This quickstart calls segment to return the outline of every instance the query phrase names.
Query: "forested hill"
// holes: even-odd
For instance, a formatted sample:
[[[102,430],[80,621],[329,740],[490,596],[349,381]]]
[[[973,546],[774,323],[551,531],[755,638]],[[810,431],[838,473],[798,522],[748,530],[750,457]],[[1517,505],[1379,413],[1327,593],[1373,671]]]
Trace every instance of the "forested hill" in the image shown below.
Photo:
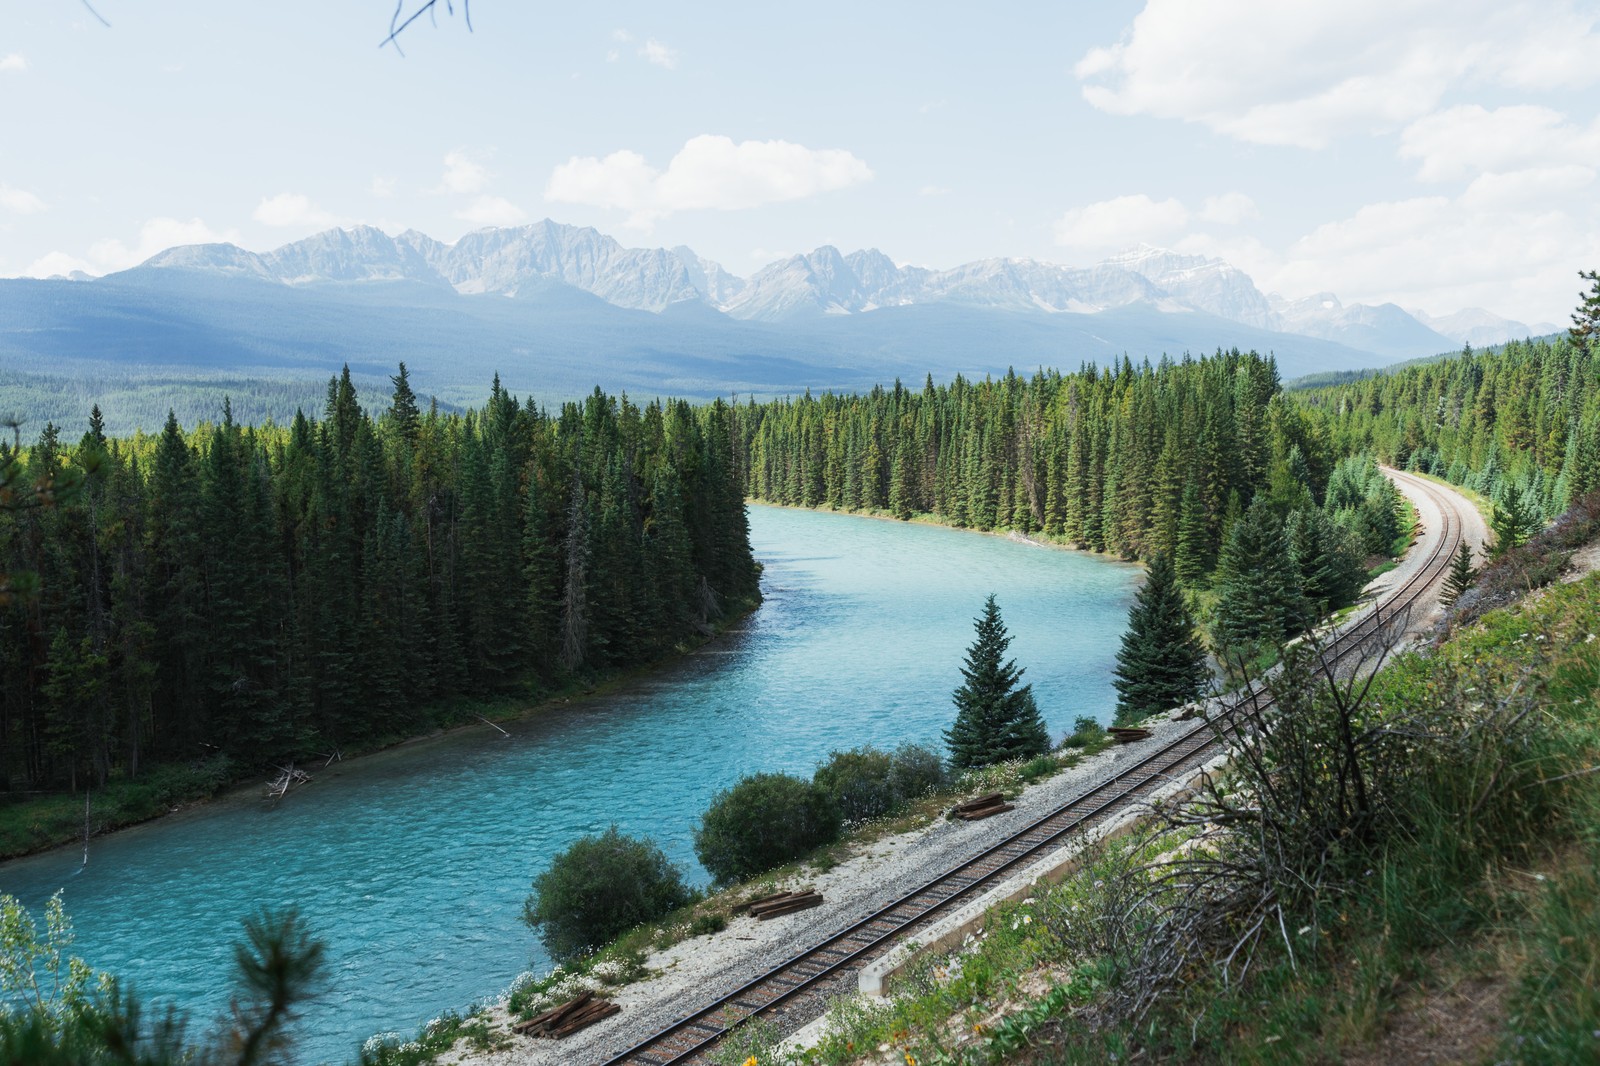
[[[519,402],[495,382],[486,407],[461,415],[419,410],[401,367],[391,403],[376,418],[362,411],[348,373],[330,383],[323,420],[298,417],[284,429],[240,427],[226,411],[221,422],[186,434],[172,418],[159,436],[109,441],[96,425],[75,445],[47,430],[22,458],[21,484],[82,482],[51,505],[0,508],[0,639],[0,788],[35,790],[102,784],[110,774],[133,777],[141,763],[221,754],[243,765],[412,733],[431,724],[425,712],[451,697],[545,690],[571,676],[649,662],[709,632],[708,623],[757,600],[757,571],[749,546],[730,408],[654,402],[644,409],[599,393],[550,414]]]
[[[1490,354],[1467,353],[1346,384],[1296,393],[1297,401],[1328,424],[1336,450],[1367,450],[1398,466],[1433,474],[1478,491],[1501,504],[1513,487],[1528,494],[1546,518],[1553,518],[1586,493],[1600,487],[1600,365],[1593,347],[1561,337],[1511,343]]]

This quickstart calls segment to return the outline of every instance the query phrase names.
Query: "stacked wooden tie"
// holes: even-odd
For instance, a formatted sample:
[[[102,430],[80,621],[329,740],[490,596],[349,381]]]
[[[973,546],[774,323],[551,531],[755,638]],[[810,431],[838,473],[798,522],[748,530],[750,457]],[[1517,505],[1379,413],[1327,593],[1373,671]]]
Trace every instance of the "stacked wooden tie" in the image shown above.
[[[1014,806],[1005,802],[1004,793],[994,792],[976,798],[953,807],[949,816],[962,820],[975,821],[1012,810]]]
[[[593,991],[589,991],[559,1006],[534,1017],[517,1023],[511,1027],[513,1032],[530,1037],[543,1037],[561,1039],[597,1022],[620,1012],[621,1007],[611,1001],[594,997]]]
[[[1150,730],[1138,727],[1111,727],[1106,732],[1117,742],[1121,744],[1131,743],[1150,738],[1154,733]]]
[[[822,896],[812,888],[799,891],[786,891],[758,898],[745,905],[744,909],[759,920],[768,920],[784,915],[820,906],[824,901]]]

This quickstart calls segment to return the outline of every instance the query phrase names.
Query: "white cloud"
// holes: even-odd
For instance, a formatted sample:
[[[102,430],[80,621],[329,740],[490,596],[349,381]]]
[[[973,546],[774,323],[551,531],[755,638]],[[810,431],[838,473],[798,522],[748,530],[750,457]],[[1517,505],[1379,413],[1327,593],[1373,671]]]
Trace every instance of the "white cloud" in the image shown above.
[[[638,54],[652,64],[668,69],[675,69],[678,61],[678,51],[654,39],[650,39],[638,50]]]
[[[927,197],[934,197],[947,195],[953,191],[951,188],[931,184],[923,186],[919,189],[919,195]]]
[[[338,217],[318,207],[305,195],[285,192],[272,197],[264,197],[251,215],[255,221],[274,227],[329,227],[339,225],[341,221]]]
[[[81,271],[87,273],[98,273],[94,266],[85,260],[57,251],[49,253],[31,263],[21,274],[25,277],[44,278],[60,275],[68,275],[75,271]]]
[[[1254,200],[1241,192],[1231,192],[1206,198],[1203,202],[1199,216],[1202,220],[1222,225],[1234,225],[1260,217]]]
[[[1600,34],[1572,0],[1349,0],[1342,4],[1285,4],[1275,0],[1148,0],[1120,42],[1088,51],[1075,66],[1086,101],[1109,113],[1183,119],[1248,142],[1319,148],[1340,134],[1394,129],[1430,113],[1452,87],[1484,82],[1520,88],[1572,88],[1600,80]]]
[[[396,195],[398,182],[396,178],[383,176],[373,176],[368,191],[371,196],[382,199],[392,198]]]
[[[466,207],[456,211],[454,217],[481,226],[511,226],[525,221],[527,216],[525,211],[501,197],[484,194],[477,197]]]
[[[614,63],[619,61],[621,55],[620,50],[612,48],[608,50],[606,54],[607,62]]]
[[[1418,160],[1418,179],[1433,182],[1467,178],[1481,172],[1503,172],[1530,167],[1543,168],[1565,164],[1600,165],[1600,119],[1585,128],[1577,126],[1561,113],[1547,107],[1528,105],[1502,107],[1491,111],[1475,104],[1441,110],[1412,123],[1402,132],[1398,153],[1401,158]]]
[[[1592,199],[1550,200],[1550,184],[1586,179],[1565,171],[1532,180],[1524,170],[1518,177],[1492,176],[1490,189],[1471,187],[1459,197],[1427,196],[1369,204],[1344,219],[1324,224],[1290,245],[1276,269],[1257,280],[1292,297],[1329,289],[1351,302],[1393,302],[1438,314],[1478,305],[1528,321],[1563,318],[1578,270],[1600,260],[1600,212]]]
[[[1055,224],[1056,241],[1061,245],[1087,251],[1115,251],[1143,242],[1159,242],[1181,232],[1188,223],[1189,213],[1182,203],[1172,198],[1157,202],[1144,193],[1111,199],[1068,210]]]
[[[441,181],[440,191],[468,194],[479,193],[485,188],[489,176],[484,166],[468,157],[464,152],[458,150],[447,153],[444,158],[445,169]]]
[[[157,253],[179,245],[228,242],[236,243],[241,239],[237,230],[216,231],[197,217],[186,221],[165,217],[158,217],[146,221],[140,229],[138,240],[131,247],[119,238],[104,238],[90,245],[84,258],[55,250],[34,261],[24,272],[26,276],[43,277],[75,270],[98,274],[122,270],[138,265]]]
[[[29,65],[25,57],[19,53],[9,53],[0,58],[0,73],[19,73],[27,70]]]
[[[47,210],[47,205],[35,194],[0,182],[0,208],[16,214],[33,214]]]
[[[702,209],[738,210],[811,196],[872,180],[873,174],[867,164],[844,149],[811,149],[782,140],[736,142],[725,136],[703,135],[691,138],[662,171],[650,165],[641,154],[624,149],[603,157],[574,157],[553,170],[545,191],[546,200],[629,211],[631,226],[649,226],[654,220],[678,211]]]

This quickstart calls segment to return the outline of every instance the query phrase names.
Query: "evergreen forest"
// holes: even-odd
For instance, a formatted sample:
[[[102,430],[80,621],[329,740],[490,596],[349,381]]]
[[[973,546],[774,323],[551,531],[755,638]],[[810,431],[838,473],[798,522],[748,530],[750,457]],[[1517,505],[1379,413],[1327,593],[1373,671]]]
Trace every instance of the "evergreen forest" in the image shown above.
[[[12,493],[0,519],[0,787],[21,792],[98,787],[113,775],[133,779],[149,764],[209,759],[237,769],[404,736],[433,727],[433,711],[455,699],[545,693],[571,681],[648,663],[698,641],[760,597],[743,508],[743,474],[732,409],[722,403],[653,402],[642,407],[600,393],[548,412],[509,395],[496,378],[483,409],[459,413],[420,408],[402,364],[387,404],[363,410],[348,372],[330,381],[321,420],[298,414],[287,427],[240,425],[225,405],[220,421],[185,432],[171,415],[159,435],[110,440],[97,408],[88,433],[71,444],[50,424],[27,449],[4,445],[5,486],[46,486],[45,491]]]
[[[1394,491],[1368,459],[1352,467],[1349,452],[1334,442],[1326,416],[1283,393],[1274,361],[1254,353],[1218,352],[1214,357],[1053,371],[937,386],[929,379],[919,392],[897,384],[864,395],[804,397],[745,407],[742,419],[750,496],[783,504],[883,512],[905,519],[921,513],[963,528],[1016,530],[1135,560],[1169,555],[1186,589],[1245,579],[1261,557],[1292,566],[1281,573],[1280,609],[1235,627],[1244,639],[1270,641],[1295,630],[1312,611],[1348,604],[1364,580],[1363,559],[1387,550],[1397,532]],[[1250,526],[1251,540],[1229,548]]]
[[[1369,452],[1396,466],[1437,476],[1479,492],[1501,507],[1513,491],[1528,494],[1541,519],[1551,519],[1600,485],[1600,364],[1593,345],[1561,335],[1555,339],[1510,342],[1492,353],[1475,353],[1469,348],[1450,358],[1407,367],[1354,382],[1296,393],[1308,416],[1329,425],[1329,441],[1339,454]]]

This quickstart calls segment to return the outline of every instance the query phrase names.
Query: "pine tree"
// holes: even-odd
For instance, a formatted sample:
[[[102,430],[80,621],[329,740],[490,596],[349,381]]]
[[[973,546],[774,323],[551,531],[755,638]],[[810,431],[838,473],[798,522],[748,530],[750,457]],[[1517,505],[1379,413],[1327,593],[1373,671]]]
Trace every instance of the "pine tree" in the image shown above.
[[[1042,754],[1049,749],[1048,734],[1031,691],[1031,684],[1017,685],[1024,671],[1012,660],[1002,661],[1011,640],[1002,621],[994,594],[988,595],[982,616],[975,620],[976,639],[969,648],[963,669],[964,683],[952,695],[958,714],[950,729],[943,734],[951,753],[950,764],[956,771]]]
[[[1491,555],[1496,558],[1527,542],[1537,530],[1540,524],[1533,502],[1523,490],[1514,485],[1509,485],[1505,491],[1502,504],[1495,506],[1491,523],[1496,540]]]
[[[1579,271],[1580,279],[1590,282],[1589,291],[1580,293],[1580,304],[1572,316],[1573,325],[1569,331],[1569,336],[1575,341],[1581,343],[1594,339],[1595,333],[1600,332],[1600,271]]]
[[[1182,496],[1174,554],[1174,567],[1179,580],[1192,589],[1202,587],[1212,567],[1210,531],[1207,526],[1207,516],[1201,498],[1198,482],[1192,476],[1186,484]]]
[[[1305,614],[1300,578],[1282,525],[1263,494],[1231,525],[1218,567],[1215,636],[1223,649],[1248,653],[1264,645],[1279,645],[1296,631]]]
[[[1113,682],[1118,692],[1117,720],[1132,720],[1188,702],[1200,696],[1210,676],[1203,647],[1195,634],[1195,627],[1169,555],[1161,553],[1152,560],[1145,584],[1141,587],[1130,610],[1128,628],[1123,637]]]
[[[1442,602],[1447,606],[1452,606],[1472,584],[1477,576],[1477,571],[1473,565],[1473,551],[1464,539],[1459,547],[1445,581],[1441,597]]]
[[[398,436],[410,446],[415,447],[419,433],[420,414],[414,393],[409,384],[407,367],[403,361],[398,364],[398,374],[390,377],[393,388],[393,393],[390,412],[390,421]]]

